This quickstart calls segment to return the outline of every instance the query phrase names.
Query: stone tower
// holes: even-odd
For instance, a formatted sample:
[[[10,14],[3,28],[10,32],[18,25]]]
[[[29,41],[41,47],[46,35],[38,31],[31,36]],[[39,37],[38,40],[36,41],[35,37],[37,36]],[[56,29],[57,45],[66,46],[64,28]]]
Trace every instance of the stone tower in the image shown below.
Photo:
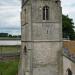
[[[22,0],[22,4],[21,21],[22,35],[21,42],[22,40],[22,44],[21,61],[22,61],[21,64],[21,68],[20,68],[21,70],[20,75],[62,75],[62,58],[61,54],[62,50],[62,13],[60,0]]]

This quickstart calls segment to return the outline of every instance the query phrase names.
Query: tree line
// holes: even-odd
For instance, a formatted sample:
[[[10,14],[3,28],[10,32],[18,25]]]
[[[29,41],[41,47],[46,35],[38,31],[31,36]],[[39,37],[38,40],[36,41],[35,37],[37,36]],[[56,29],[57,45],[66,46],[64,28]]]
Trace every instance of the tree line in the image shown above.
[[[63,38],[70,39],[71,40],[75,40],[75,33],[74,28],[75,28],[74,24],[73,19],[69,18],[69,16],[67,15],[62,15],[62,23],[63,27],[62,25],[63,34]]]
[[[3,37],[7,38],[5,37],[14,38],[21,38],[21,35],[14,35],[7,33],[0,33],[0,37],[2,38]]]

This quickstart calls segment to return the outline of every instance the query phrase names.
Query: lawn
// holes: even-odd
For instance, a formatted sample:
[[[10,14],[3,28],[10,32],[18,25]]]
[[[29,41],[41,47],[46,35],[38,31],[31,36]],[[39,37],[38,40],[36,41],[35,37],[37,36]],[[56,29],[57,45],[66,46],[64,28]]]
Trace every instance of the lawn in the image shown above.
[[[18,69],[19,59],[13,59],[15,60],[10,60],[0,61],[0,75],[17,75],[18,71]]]
[[[17,75],[18,71],[19,58],[14,58],[16,59],[10,59],[4,60],[0,60],[0,75]],[[15,53],[20,51],[20,46],[0,46],[0,53]]]

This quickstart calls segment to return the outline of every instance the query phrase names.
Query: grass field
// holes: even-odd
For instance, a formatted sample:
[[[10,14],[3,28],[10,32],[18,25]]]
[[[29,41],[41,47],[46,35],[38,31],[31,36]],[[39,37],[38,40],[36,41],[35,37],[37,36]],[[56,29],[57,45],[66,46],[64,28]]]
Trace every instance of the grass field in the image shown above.
[[[0,53],[13,53],[21,51],[20,50],[20,46],[0,46]]]
[[[0,75],[17,75],[18,71],[18,69],[19,59],[16,59],[12,60],[0,61]]]
[[[16,59],[10,59],[4,60],[0,60],[0,75],[17,75],[18,71],[19,58],[14,58]],[[20,51],[20,46],[0,46],[0,53],[15,53]]]

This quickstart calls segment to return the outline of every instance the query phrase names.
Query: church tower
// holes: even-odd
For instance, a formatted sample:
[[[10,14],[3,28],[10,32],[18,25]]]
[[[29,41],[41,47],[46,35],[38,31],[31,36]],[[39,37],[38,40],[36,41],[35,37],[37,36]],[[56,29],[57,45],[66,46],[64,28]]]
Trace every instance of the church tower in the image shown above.
[[[62,48],[62,13],[61,4],[60,0],[22,0],[22,4],[21,21],[22,38],[21,39],[22,43],[21,60],[21,70],[20,75],[63,75],[62,72],[62,56],[61,54],[63,49]]]

